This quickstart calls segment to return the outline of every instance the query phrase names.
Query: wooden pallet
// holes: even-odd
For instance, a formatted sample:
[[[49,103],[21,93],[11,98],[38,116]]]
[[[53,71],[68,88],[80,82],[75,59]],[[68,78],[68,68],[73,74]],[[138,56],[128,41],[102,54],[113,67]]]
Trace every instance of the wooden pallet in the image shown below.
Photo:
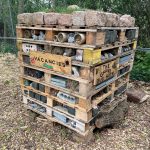
[[[17,26],[17,35],[18,39],[23,38],[24,38],[24,32],[28,30],[28,32],[34,32],[37,36],[41,30],[42,31],[45,32],[45,41],[54,41],[54,37],[58,35],[61,32],[68,34],[68,33],[72,33],[77,34],[75,33],[80,33],[84,34],[86,41],[85,39],[85,43],[83,43],[84,46],[89,47],[90,45],[94,47],[92,48],[101,47],[102,45],[109,44],[114,44],[120,42],[124,42],[128,40],[134,40],[138,38],[138,30],[140,30],[136,27],[129,28],[125,28],[119,27],[120,28],[110,27],[103,27],[96,29],[69,29],[53,28],[35,27],[25,27]],[[116,39],[111,42],[109,42],[109,39],[106,43],[106,39],[110,36],[112,35],[112,31],[115,31],[117,35],[116,34]],[[126,37],[127,36],[127,32],[128,32],[131,31],[135,32],[133,37],[131,39]],[[67,43],[74,46],[79,44],[69,43]],[[31,40],[31,35],[30,33],[29,39]],[[56,42],[56,44],[59,44],[59,42]]]
[[[107,113],[107,119],[111,117],[112,116],[108,114],[113,112],[111,111],[115,111],[115,108],[119,106],[120,104],[121,103],[126,100],[126,96],[124,94],[122,97],[116,98],[112,101],[110,101],[105,103],[101,106],[99,107],[101,108],[99,112],[96,117],[97,119],[94,120],[89,123],[84,123],[77,120],[58,111],[42,104],[43,103],[38,102],[35,100],[26,96],[23,96],[23,101],[24,105],[28,110],[32,110],[34,112],[43,116],[54,123],[57,123],[69,128],[70,129],[74,131],[84,138],[88,137],[89,134],[92,133],[95,128],[95,123],[98,128],[102,128],[109,124],[108,123],[109,120],[105,120],[106,122],[102,124],[100,125],[99,123],[100,120],[98,116],[106,116]],[[36,104],[41,107],[46,109],[45,110],[43,113],[38,107],[33,107],[32,103],[33,104]],[[65,122],[56,116],[55,115],[55,114],[59,115],[63,117],[64,116],[66,117],[66,122]],[[115,123],[117,123],[116,119],[110,119],[111,121],[115,121]]]
[[[25,96],[23,98],[23,102],[26,108],[31,110],[43,116],[49,120],[53,122],[55,122],[67,127],[72,130],[80,134],[81,135],[86,136],[86,135],[91,128],[92,128],[94,127],[89,125],[91,124],[86,124],[77,120],[74,119],[70,117],[65,115],[65,116],[64,115],[63,113],[51,108],[46,106],[41,103],[36,101],[33,99],[29,98]],[[61,120],[52,114],[56,113],[60,115],[61,116],[63,116],[66,117],[67,122],[65,123]],[[38,106],[40,106],[44,109],[45,107],[45,112],[42,112],[36,108],[33,108],[31,104],[38,104]]]
[[[25,82],[23,81],[28,81],[25,79],[21,78],[20,81],[23,93],[27,95],[28,95],[28,97],[32,98],[30,94],[28,93],[32,92],[39,95],[46,97],[47,103],[46,101],[46,105],[52,108],[56,106],[60,106],[63,105],[67,106],[75,111],[75,113],[74,114],[70,114],[62,111],[61,112],[74,118],[85,123],[89,123],[93,118],[93,116],[92,109],[95,108],[108,98],[110,97],[112,100],[113,96],[114,92],[115,92],[123,86],[129,82],[129,72],[128,74],[124,74],[121,78],[119,78],[114,82],[113,83],[102,88],[100,92],[93,95],[90,99],[86,99],[76,98],[76,101],[73,102],[67,101],[67,99],[58,97],[58,93],[61,92],[57,90],[44,85],[44,91],[41,92],[41,91],[34,88],[33,87],[24,85]],[[32,80],[28,80],[29,81],[27,82],[32,82]],[[65,92],[62,93],[65,94]],[[121,82],[122,81],[124,82]]]
[[[101,82],[105,82],[103,83],[104,85],[107,84],[107,83],[105,83],[106,79],[108,83],[110,81],[111,82],[115,80],[115,76],[117,75],[117,66],[115,66],[116,68],[110,71],[110,68],[106,68],[106,71],[104,70],[105,68],[101,71],[99,69],[99,74],[100,72],[102,73],[102,77],[97,74],[96,74],[97,72],[95,71],[95,76],[93,81],[83,80],[85,79],[80,80],[79,78],[75,79],[74,78],[70,76],[66,76],[62,74],[62,75],[50,72],[44,69],[39,69],[38,67],[34,67],[29,65],[22,65],[21,68],[21,75],[23,76],[27,76],[33,78],[32,76],[35,75],[35,74],[37,71],[43,74],[43,75],[39,80],[39,81],[47,83],[51,85],[60,89],[61,89],[72,92],[72,93],[76,93],[82,97],[83,97],[87,98],[93,95],[93,94],[90,93],[94,93],[100,90],[101,84]],[[53,82],[57,77],[58,81],[60,78],[60,80],[59,84],[57,80],[57,82]],[[106,64],[102,66],[107,67],[110,63],[106,63],[108,64]],[[63,86],[61,83],[61,82],[65,82]],[[114,60],[112,63],[113,64],[114,64]],[[34,79],[37,79],[35,76]],[[32,73],[34,74],[30,75]],[[31,73],[29,74],[27,73]],[[99,85],[100,87],[98,87]]]
[[[78,76],[77,76],[74,74],[72,74],[72,70],[77,62],[74,63],[74,61],[69,60],[69,57],[65,58],[62,56],[63,59],[61,60],[59,55],[50,55],[52,58],[56,56],[59,56],[56,60],[61,63],[57,65],[56,64],[52,65],[54,64],[47,63],[41,61],[43,58],[43,56],[46,61],[49,59],[46,59],[47,55],[50,56],[46,53],[41,53],[45,55],[39,55],[39,57],[37,56],[37,52],[34,52],[35,56],[33,54],[33,58],[36,57],[35,59],[32,59],[32,55],[30,58],[30,54],[26,54],[21,52],[18,53],[19,57],[19,61],[21,66],[31,68],[37,70],[39,70],[52,75],[56,75],[73,80],[85,83],[90,83],[93,79],[94,81],[94,85],[96,85],[95,79],[97,79],[96,73],[95,73],[98,69],[99,67],[100,71],[99,73],[105,72],[108,70],[108,67],[105,66],[109,66],[109,69],[112,68],[111,69],[111,71],[112,73],[115,68],[116,71],[117,67],[117,66],[120,67],[125,65],[125,63],[119,63],[119,60],[123,58],[124,57],[132,55],[132,59],[130,60],[128,60],[127,58],[126,63],[130,64],[134,59],[133,59],[135,51],[133,50],[130,51],[122,53],[111,59],[108,59],[104,61],[99,65],[95,66],[97,67],[92,67],[88,68],[87,65],[85,68],[84,65],[81,67],[78,66]],[[64,61],[68,61],[70,64],[71,65],[64,66],[60,65],[66,62]],[[101,77],[104,78],[103,81],[108,78],[104,77],[106,76]],[[110,66],[114,66],[115,67],[114,69]],[[115,64],[117,65],[116,67],[113,65]],[[36,58],[36,61],[32,61],[35,60]],[[39,61],[40,59],[40,63]],[[45,65],[46,64],[46,67]],[[104,69],[101,69],[102,68]]]
[[[49,88],[51,88],[59,91],[64,92],[71,95],[76,97],[80,99],[80,104],[84,106],[83,108],[87,110],[90,109],[91,106],[90,105],[85,103],[86,100],[88,99],[90,101],[92,97],[93,96],[99,92],[103,89],[108,86],[112,83],[117,79],[120,78],[126,74],[131,71],[133,63],[129,65],[124,68],[128,67],[126,68],[128,69],[123,72],[122,70],[120,74],[120,70],[124,69],[122,67],[118,72],[114,78],[110,80],[107,81],[109,82],[102,83],[98,85],[95,86],[95,91],[91,86],[91,90],[89,90],[89,85],[88,87],[89,83],[85,84],[86,83],[80,83],[79,86],[80,84],[79,92],[74,91],[70,89],[57,86],[50,83],[47,77],[47,76],[46,74],[46,79],[42,78],[41,79],[37,79],[33,77],[25,75],[23,75],[22,73],[21,78],[31,81],[35,81],[34,82],[42,84],[48,87],[49,87],[47,91],[49,90],[50,92]],[[87,90],[88,90],[90,91],[88,95],[85,94],[88,93],[84,91]],[[22,85],[24,84],[22,80]],[[83,91],[83,87],[85,88]],[[100,100],[103,100],[103,96],[102,99]],[[86,88],[87,86],[88,88]],[[83,105],[84,104],[86,105]]]
[[[70,107],[77,109],[78,109],[82,112],[89,112],[92,108],[93,107],[92,103],[96,103],[98,104],[113,93],[114,86],[114,82],[109,84],[102,87],[100,91],[99,91],[95,94],[89,98],[82,98],[81,96],[77,95],[74,94],[76,93],[67,93],[66,90],[59,90],[59,89],[52,86],[51,88],[49,85],[42,83],[44,82],[39,82],[30,78],[26,77],[22,77],[20,78],[20,82],[22,89],[22,90],[25,95],[26,91],[29,95],[29,91],[31,91],[33,92],[41,95],[47,97],[48,100],[49,98],[49,106],[53,107],[53,102],[56,101],[62,104],[66,104]],[[42,91],[39,89],[31,87],[33,86],[27,85],[24,83],[27,82],[31,84],[32,82],[37,83],[44,86],[44,88]],[[64,97],[57,96],[59,95],[57,94],[61,94],[62,92],[63,94],[74,98],[74,99],[72,102],[69,98],[69,100]],[[84,117],[83,119],[85,119]]]
[[[122,45],[116,45],[112,46],[110,45],[106,47],[103,47],[99,49],[87,48],[82,49],[84,50],[80,50],[81,56],[81,60],[77,60],[76,56],[75,54],[71,57],[59,55],[55,54],[51,54],[52,50],[53,49],[57,49],[60,51],[62,48],[62,54],[64,50],[64,48],[63,47],[56,44],[54,46],[50,44],[49,46],[46,42],[39,44],[41,43],[30,40],[29,41],[23,40],[18,40],[17,45],[19,50],[21,54],[35,56],[35,55],[48,57],[49,58],[53,57],[57,63],[58,59],[63,61],[64,62],[63,60],[69,60],[69,63],[70,61],[72,65],[79,66],[83,66],[88,67],[97,65],[101,63],[103,63],[112,59],[114,59],[117,57],[118,57],[124,53],[125,52],[121,52],[121,49],[128,46],[130,47],[130,53],[132,50],[136,50],[137,41],[130,42],[121,44]],[[104,53],[109,53],[113,54],[113,57],[110,57],[103,60],[102,58],[101,60],[102,55],[106,54]],[[67,49],[74,51],[74,53],[77,53],[78,49],[74,49],[70,48],[72,49]],[[29,47],[25,48],[26,44]],[[43,49],[39,51],[39,48],[41,48]],[[31,47],[33,48],[30,48]]]

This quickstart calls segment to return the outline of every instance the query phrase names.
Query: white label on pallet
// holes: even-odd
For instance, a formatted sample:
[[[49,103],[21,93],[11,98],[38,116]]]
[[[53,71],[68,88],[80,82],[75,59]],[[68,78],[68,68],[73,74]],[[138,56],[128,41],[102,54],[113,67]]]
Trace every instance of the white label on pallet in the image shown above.
[[[47,112],[47,115],[52,116],[52,109],[48,107],[46,108],[47,110],[46,114]]]
[[[33,44],[29,44],[23,43],[22,46],[23,52],[28,53],[31,51],[37,51],[37,45]]]
[[[23,96],[23,103],[26,104],[27,104],[27,97]]]

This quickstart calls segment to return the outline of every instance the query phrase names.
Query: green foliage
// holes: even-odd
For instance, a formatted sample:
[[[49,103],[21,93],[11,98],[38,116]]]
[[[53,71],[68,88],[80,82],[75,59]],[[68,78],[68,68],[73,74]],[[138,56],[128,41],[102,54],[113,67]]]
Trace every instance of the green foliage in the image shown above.
[[[68,10],[67,7],[56,7],[55,6],[54,11],[60,13],[65,13],[70,14],[74,11],[76,10]]]
[[[5,41],[1,42],[0,43],[0,53],[16,53],[17,51],[16,45],[15,41],[11,42],[12,43]]]
[[[132,72],[131,73],[131,78],[135,80],[140,80],[148,82],[150,82],[150,53],[143,52],[137,51],[135,58],[135,60]]]

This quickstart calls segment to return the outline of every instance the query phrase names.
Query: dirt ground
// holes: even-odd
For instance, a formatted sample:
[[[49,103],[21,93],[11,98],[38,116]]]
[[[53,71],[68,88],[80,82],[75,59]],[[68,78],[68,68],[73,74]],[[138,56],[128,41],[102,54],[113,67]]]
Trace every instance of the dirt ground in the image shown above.
[[[150,98],[145,102],[141,104],[136,104],[130,103],[130,106],[128,114],[124,122],[118,127],[112,129],[108,128],[101,131],[96,131],[94,134],[95,140],[87,144],[74,142],[72,140],[71,131],[64,127],[60,126],[52,126],[52,123],[42,119],[38,118],[34,121],[30,121],[28,114],[26,110],[23,106],[21,102],[21,93],[19,85],[18,61],[15,56],[8,54],[4,56],[0,54],[0,150],[7,150],[5,149],[14,150],[62,150],[146,150],[150,149]],[[132,83],[130,84],[133,85],[140,86],[150,92],[150,87],[144,83],[140,82],[136,82],[136,84]]]

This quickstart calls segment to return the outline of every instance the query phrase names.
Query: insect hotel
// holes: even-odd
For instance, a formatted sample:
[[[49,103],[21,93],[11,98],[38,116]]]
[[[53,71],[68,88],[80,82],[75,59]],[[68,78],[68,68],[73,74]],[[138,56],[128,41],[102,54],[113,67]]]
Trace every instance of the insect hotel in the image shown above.
[[[42,12],[18,14],[18,24],[16,28],[17,32],[17,45],[19,50],[20,76],[20,84],[23,96],[23,102],[26,108],[45,117],[49,120],[67,127],[82,137],[87,137],[92,133],[95,128],[101,128],[111,124],[115,124],[123,119],[127,110],[127,103],[126,92],[128,85],[130,73],[132,69],[137,42],[138,34],[138,27],[134,27],[135,19],[129,15],[121,15],[89,10],[87,11],[76,11],[71,14],[47,13]]]

